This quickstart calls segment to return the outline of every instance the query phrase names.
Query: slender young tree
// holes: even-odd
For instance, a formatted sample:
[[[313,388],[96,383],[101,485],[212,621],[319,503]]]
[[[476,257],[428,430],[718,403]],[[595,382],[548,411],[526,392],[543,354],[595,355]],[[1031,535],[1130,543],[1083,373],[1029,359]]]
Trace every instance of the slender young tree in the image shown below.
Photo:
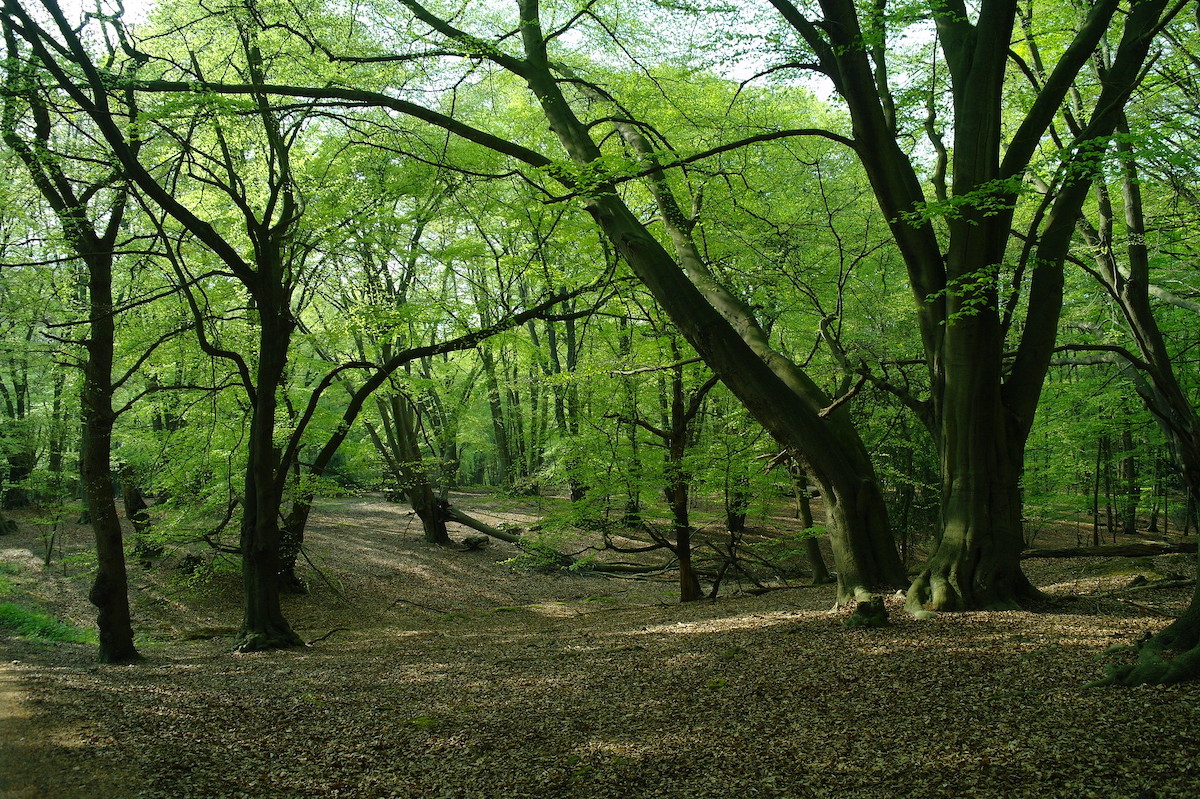
[[[685,372],[688,362],[683,358],[679,341],[671,333],[658,330],[658,337],[666,339],[664,354],[670,359],[666,366],[655,370],[660,378],[665,374],[659,396],[661,423],[655,424],[645,418],[634,409],[634,416],[613,415],[624,424],[631,424],[650,433],[663,453],[662,475],[663,481],[662,489],[670,515],[673,541],[662,541],[674,554],[679,564],[680,602],[696,601],[704,597],[693,563],[693,548],[692,537],[695,529],[691,522],[689,513],[692,479],[686,459],[696,438],[696,422],[709,393],[718,383],[717,375],[708,376],[697,385],[686,385]]]
[[[117,249],[130,200],[129,189],[120,173],[104,171],[81,179],[70,177],[68,159],[53,139],[55,129],[66,127],[63,119],[54,119],[40,71],[9,25],[4,25],[6,63],[0,136],[24,164],[35,187],[55,214],[69,249],[85,265],[88,332],[83,344],[85,351],[82,389],[83,443],[80,467],[88,514],[96,542],[97,568],[89,599],[98,610],[99,660],[111,663],[141,660],[134,643],[121,522],[117,513],[111,456],[113,429],[117,414],[114,408],[114,392],[132,375],[114,376],[115,316],[113,281]],[[127,95],[122,109],[129,124],[136,124],[137,112],[131,96]]]

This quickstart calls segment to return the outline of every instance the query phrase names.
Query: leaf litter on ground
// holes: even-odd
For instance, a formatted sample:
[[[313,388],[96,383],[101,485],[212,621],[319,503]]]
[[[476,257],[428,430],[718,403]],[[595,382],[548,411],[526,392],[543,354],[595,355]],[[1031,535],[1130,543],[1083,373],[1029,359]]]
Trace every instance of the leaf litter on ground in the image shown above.
[[[1124,689],[1083,687],[1100,675],[1111,644],[1131,644],[1167,622],[1109,594],[1129,578],[1082,561],[1025,561],[1031,578],[1057,601],[1038,612],[976,612],[915,621],[889,596],[890,626],[847,630],[829,587],[802,587],[678,605],[670,581],[632,581],[577,574],[518,573],[501,563],[516,551],[501,541],[468,553],[430,547],[398,506],[360,499],[330,501],[315,515],[308,544],[327,580],[311,579],[311,594],[286,598],[286,613],[311,647],[300,650],[233,655],[228,637],[239,621],[238,578],[224,573],[201,585],[184,583],[162,568],[130,570],[136,620],[150,634],[140,666],[97,666],[89,644],[0,638],[10,713],[0,724],[24,735],[9,755],[8,791],[14,797],[175,799],[179,797],[775,797],[1192,797],[1200,792],[1200,684]],[[85,575],[39,575],[31,590],[65,619],[87,623]],[[1190,556],[1163,556],[1152,563],[1162,573],[1195,574]],[[1177,611],[1187,603],[1188,588],[1157,591],[1156,606]],[[23,563],[20,536],[8,536],[0,560]],[[70,533],[86,547],[87,530]]]

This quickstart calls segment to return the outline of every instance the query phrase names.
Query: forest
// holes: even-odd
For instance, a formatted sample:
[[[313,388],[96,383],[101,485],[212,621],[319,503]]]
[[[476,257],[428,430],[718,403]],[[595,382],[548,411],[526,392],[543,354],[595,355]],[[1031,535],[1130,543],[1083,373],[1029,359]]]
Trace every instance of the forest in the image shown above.
[[[1200,786],[1200,750],[1184,740],[1200,675],[1200,589],[1195,581],[1200,485],[1200,3],[1193,0],[149,0],[1,0],[0,116],[0,650],[28,666],[0,676],[69,722],[109,783],[44,787],[45,795],[78,796],[609,796],[654,774],[641,795],[858,796],[958,796],[1023,779],[1037,795],[1179,796]],[[1118,750],[1105,777],[1083,775],[1059,738],[1069,733]],[[228,746],[287,754],[278,773],[214,767]],[[130,760],[120,740],[165,741],[183,734],[195,762],[166,755]],[[761,711],[792,706],[796,722],[826,725],[829,748]],[[348,743],[322,763],[291,760],[307,739]],[[946,760],[914,759],[911,735],[948,739]],[[240,718],[236,733],[209,728],[212,704]],[[888,712],[856,706],[855,690],[893,697]],[[1036,722],[1038,702],[1060,705],[1061,730]],[[157,704],[176,685],[185,729]],[[1034,728],[1015,755],[1001,730]],[[516,778],[498,757],[506,747],[522,749]],[[623,726],[636,743],[601,740]],[[581,689],[603,681],[609,700]]]

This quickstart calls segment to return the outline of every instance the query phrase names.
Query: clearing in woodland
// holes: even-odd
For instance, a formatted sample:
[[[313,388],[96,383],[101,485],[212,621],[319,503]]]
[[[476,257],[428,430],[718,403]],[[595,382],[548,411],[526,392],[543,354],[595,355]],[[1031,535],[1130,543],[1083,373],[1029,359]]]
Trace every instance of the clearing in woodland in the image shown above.
[[[1102,673],[1106,648],[1155,632],[1188,601],[1189,587],[1125,590],[1136,575],[1172,584],[1194,575],[1194,556],[1026,560],[1032,581],[1056,600],[1039,612],[971,612],[914,621],[890,598],[891,626],[848,630],[844,613],[830,613],[834,588],[803,586],[678,605],[672,581],[519,571],[504,562],[519,552],[502,541],[463,553],[427,545],[415,520],[398,506],[371,499],[325,500],[309,529],[311,594],[286,598],[285,611],[309,648],[233,655],[229,644],[240,618],[240,583],[233,572],[191,582],[166,563],[131,570],[131,593],[144,663],[132,666],[96,665],[91,642],[49,642],[0,632],[0,795],[14,799],[156,799],[248,797],[795,797],[1193,797],[1200,792],[1200,684],[1124,689],[1084,687]],[[46,569],[46,540],[35,524],[0,539],[6,602],[32,603],[82,627],[89,627],[87,529],[62,524]],[[521,521],[518,508],[492,506],[487,521]]]

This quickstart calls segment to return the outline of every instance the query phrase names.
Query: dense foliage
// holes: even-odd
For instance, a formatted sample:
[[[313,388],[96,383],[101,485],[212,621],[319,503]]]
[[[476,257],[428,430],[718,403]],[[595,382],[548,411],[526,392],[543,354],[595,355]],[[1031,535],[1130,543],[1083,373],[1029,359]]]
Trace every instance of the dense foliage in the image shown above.
[[[83,497],[102,553],[96,588],[103,658],[136,658],[130,635],[114,644],[104,625],[122,623],[124,548],[145,559],[186,551],[204,570],[232,566],[245,572],[244,650],[299,644],[278,607],[280,589],[302,590],[305,522],[316,495],[377,490],[412,503],[431,543],[448,543],[447,521],[479,525],[449,499],[461,486],[560,498],[530,550],[552,566],[575,562],[553,547],[555,528],[637,532],[678,567],[682,600],[717,592],[743,526],[769,505],[821,497],[827,517],[807,529],[831,536],[840,602],[907,588],[910,612],[1019,606],[1038,599],[1018,560],[1044,531],[1073,525],[1080,546],[1140,532],[1195,532],[1200,474],[1196,371],[1200,32],[1185,3],[869,2],[632,3],[600,1],[470,3],[166,0],[144,9],[5,0],[0,213],[0,477],[4,508],[56,513]],[[1200,644],[1200,603],[1195,604],[1121,681],[1193,677]],[[119,490],[134,531],[123,544],[111,497]],[[702,542],[725,560],[693,564]]]

